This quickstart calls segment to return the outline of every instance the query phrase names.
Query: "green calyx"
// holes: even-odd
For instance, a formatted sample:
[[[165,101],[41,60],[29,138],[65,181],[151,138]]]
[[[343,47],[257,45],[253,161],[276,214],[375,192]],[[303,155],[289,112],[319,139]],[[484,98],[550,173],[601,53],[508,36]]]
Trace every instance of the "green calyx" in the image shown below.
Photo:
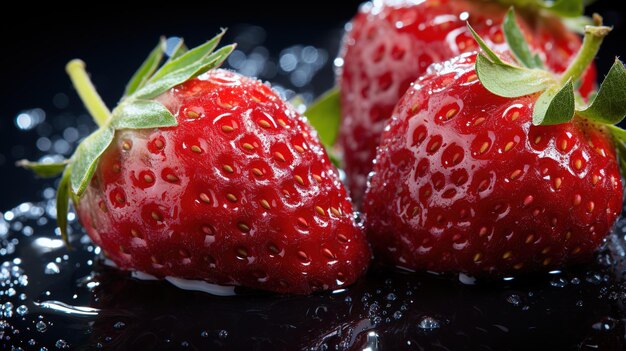
[[[587,26],[580,50],[567,70],[559,76],[545,70],[537,55],[532,53],[516,23],[513,8],[507,15],[503,25],[503,30],[511,51],[517,60],[514,64],[503,61],[498,55],[494,53],[468,24],[470,30],[483,50],[476,59],[476,71],[480,81],[487,90],[499,96],[513,98],[537,93],[541,93],[535,105],[533,119],[534,125],[551,125],[569,122],[576,116],[582,117],[601,124],[615,124],[620,122],[626,114],[626,71],[623,64],[617,59],[592,102],[586,105],[574,90],[586,68],[594,61],[603,39],[612,29],[601,25],[601,19],[598,15],[594,17],[595,26]]]
[[[617,58],[601,85],[598,91],[589,103],[585,103],[583,98],[576,92],[575,88],[584,72],[593,61],[605,36],[609,34],[611,28],[603,26],[601,17],[594,14],[593,21],[594,25],[585,26],[583,43],[579,51],[566,71],[559,76],[545,70],[537,55],[532,53],[516,22],[513,10],[511,8],[503,24],[503,30],[511,51],[517,62],[513,63],[506,62],[493,52],[468,24],[469,28],[483,52],[478,54],[475,67],[479,80],[485,88],[496,95],[511,98],[535,94],[540,94],[535,103],[533,114],[533,125],[552,125],[570,122],[574,118],[582,118],[599,125],[604,125],[614,138],[621,157],[626,157],[626,132],[615,125],[622,121],[626,115],[626,69],[621,61]]]
[[[200,46],[187,50],[181,39],[164,61],[166,47],[164,38],[162,38],[127,84],[124,95],[118,105],[110,112],[96,91],[85,69],[85,64],[79,60],[72,60],[66,65],[66,70],[81,99],[97,124],[99,128],[81,142],[70,159],[60,163],[39,163],[20,160],[17,165],[31,170],[40,176],[49,177],[63,173],[57,192],[57,222],[64,240],[69,245],[67,235],[67,217],[69,198],[77,199],[83,194],[92,178],[101,156],[111,143],[117,130],[126,129],[144,129],[177,126],[176,117],[163,105],[154,99],[170,89],[222,64],[234,48],[234,44],[215,50],[225,32],[221,31],[218,35]]]

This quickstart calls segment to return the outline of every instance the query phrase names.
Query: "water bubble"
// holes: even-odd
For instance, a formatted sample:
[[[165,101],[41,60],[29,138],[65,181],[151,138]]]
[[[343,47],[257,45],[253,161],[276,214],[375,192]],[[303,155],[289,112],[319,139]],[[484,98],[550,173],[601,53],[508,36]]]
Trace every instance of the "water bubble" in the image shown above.
[[[10,302],[8,302],[3,305],[2,306],[3,313],[4,317],[9,318],[13,316],[13,304]]]
[[[125,323],[120,321],[121,322],[117,322],[112,326],[116,329],[123,329],[126,325]]]
[[[69,344],[64,340],[62,339],[58,339],[55,344],[56,348],[60,349],[64,349],[69,348]]]
[[[201,337],[206,338],[210,335],[209,334],[208,332],[203,330],[200,334]]]
[[[352,298],[350,296],[346,296],[344,300],[344,302],[348,303],[352,303]]]
[[[397,299],[397,296],[393,293],[389,293],[386,298],[389,301],[393,301]]]
[[[551,286],[561,288],[565,287],[568,283],[567,282],[564,278],[557,278],[552,280],[551,279],[550,284]]]
[[[596,285],[600,284],[602,280],[602,276],[600,274],[596,273],[588,272],[585,278],[585,280],[589,283]]]
[[[35,127],[39,124],[45,120],[45,112],[39,108],[34,108],[36,109],[27,110],[20,113],[16,116],[15,121],[15,125],[21,130],[29,130]]]
[[[6,291],[6,295],[10,297],[14,296],[16,295],[16,291],[15,289],[11,287],[12,288],[7,289]]]
[[[23,316],[27,314],[28,312],[28,307],[24,305],[19,305],[21,306],[17,307],[16,312],[18,314],[21,316]]]
[[[578,300],[576,303],[577,308],[578,307],[582,307],[583,306],[583,302],[582,300]]]
[[[4,213],[4,220],[8,222],[12,221],[14,219],[15,215],[12,211],[8,211]]]
[[[334,59],[333,63],[335,67],[339,68],[343,66],[344,62],[344,60],[342,58],[338,57]]]
[[[218,333],[218,337],[222,339],[226,339],[228,336],[228,331],[226,330],[220,330]]]
[[[393,315],[393,318],[397,320],[402,318],[402,312],[400,311],[395,311]]]
[[[519,295],[515,294],[512,294],[508,296],[506,300],[511,304],[515,306],[519,306],[521,303],[521,299]]]
[[[63,138],[70,143],[76,142],[79,138],[80,137],[79,133],[77,129],[73,127],[67,127],[63,132]]]
[[[51,149],[52,145],[52,143],[50,139],[46,137],[39,137],[36,142],[36,146],[40,151],[47,152]]]
[[[599,331],[609,331],[613,330],[616,326],[618,321],[610,317],[606,317],[601,320],[601,321],[597,322],[592,325],[592,329]]]
[[[44,189],[42,193],[43,197],[46,199],[54,199],[56,192],[54,188],[49,187],[45,189]]]
[[[290,72],[294,70],[296,67],[298,62],[296,57],[293,53],[289,52],[282,54],[279,59],[279,64],[282,70],[286,72]]]
[[[371,296],[369,293],[366,293],[362,296],[361,301],[361,302],[366,303],[368,301]]]
[[[35,326],[37,330],[38,331],[42,333],[46,331],[47,329],[47,325],[46,323],[42,321],[38,321]]]
[[[49,262],[45,267],[44,272],[45,274],[50,275],[56,274],[60,273],[60,269],[58,265],[57,264],[53,262]]]
[[[22,230],[22,234],[26,236],[32,236],[34,232],[33,228],[29,226],[25,226]]]
[[[467,285],[475,285],[476,283],[476,278],[472,276],[468,275],[464,273],[459,273],[458,278],[461,283]]]
[[[419,321],[418,326],[421,330],[428,331],[434,330],[440,328],[440,322],[432,317],[426,316]]]

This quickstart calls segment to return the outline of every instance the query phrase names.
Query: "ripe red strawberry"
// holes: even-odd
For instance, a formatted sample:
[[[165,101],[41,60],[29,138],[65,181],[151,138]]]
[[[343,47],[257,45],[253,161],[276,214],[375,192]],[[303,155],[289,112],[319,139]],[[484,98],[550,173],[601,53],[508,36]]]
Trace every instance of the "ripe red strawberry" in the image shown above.
[[[353,282],[366,270],[371,254],[361,228],[356,224],[349,199],[316,134],[300,116],[270,88],[259,81],[228,71],[212,68],[223,61],[233,47],[226,47],[210,56],[205,52],[200,60],[211,63],[200,76],[194,67],[184,79],[166,81],[169,76],[162,71],[179,72],[193,66],[193,50],[168,63],[128,94],[101,128],[114,128],[107,144],[101,147],[101,156],[93,162],[94,169],[92,181],[74,183],[74,171],[83,162],[75,155],[68,166],[75,205],[80,221],[93,241],[122,269],[137,270],[162,278],[170,276],[228,285],[239,285],[278,292],[303,294],[345,286]],[[85,74],[75,62],[68,67],[82,97],[86,93],[79,83]],[[78,149],[92,147],[101,141],[88,139]],[[166,85],[148,95],[152,84]],[[60,206],[63,207],[63,184],[62,180]]]
[[[367,231],[376,254],[394,265],[414,270],[508,273],[521,270],[545,269],[588,259],[609,231],[622,209],[622,185],[612,137],[618,138],[617,145],[623,145],[623,131],[607,124],[620,122],[626,112],[623,93],[616,93],[626,81],[626,70],[621,62],[616,62],[595,100],[587,109],[574,112],[574,92],[572,83],[593,58],[607,27],[593,27],[588,31],[581,54],[562,78],[537,69],[520,68],[503,62],[485,46],[488,55],[465,54],[433,67],[408,90],[394,110],[394,117],[383,135],[364,205]]]
[[[467,20],[490,46],[499,51],[506,49],[501,20],[508,7],[499,3],[469,0],[390,1],[364,4],[351,23],[345,38],[342,50],[343,65],[339,77],[342,117],[339,144],[343,150],[346,173],[351,197],[359,204],[365,188],[366,178],[371,169],[382,131],[395,105],[412,82],[423,74],[430,64],[443,61],[464,52],[474,51],[478,48],[466,26]],[[548,57],[547,66],[557,72],[563,72],[580,46],[580,38],[566,29],[559,19],[527,10],[517,17],[532,48],[538,49],[541,58]],[[584,97],[594,88],[595,70],[592,65],[583,79],[580,90]]]

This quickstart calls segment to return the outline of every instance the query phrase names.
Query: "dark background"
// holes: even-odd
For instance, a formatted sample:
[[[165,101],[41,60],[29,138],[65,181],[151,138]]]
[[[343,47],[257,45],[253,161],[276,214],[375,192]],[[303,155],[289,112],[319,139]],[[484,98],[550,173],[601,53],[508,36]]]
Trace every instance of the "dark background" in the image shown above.
[[[335,1],[331,8],[327,4],[294,2],[292,7],[272,6],[262,0],[253,5],[235,1],[207,2],[205,9],[173,2],[166,7],[152,6],[139,9],[118,8],[113,6],[100,7],[91,3],[72,9],[56,8],[50,11],[32,6],[28,9],[5,11],[0,15],[0,127],[0,212],[25,201],[32,201],[41,198],[33,193],[34,189],[41,189],[45,181],[34,179],[30,173],[14,167],[14,161],[23,158],[37,159],[41,154],[34,145],[37,138],[35,131],[19,131],[15,126],[15,117],[22,110],[40,107],[52,116],[62,111],[52,103],[54,96],[63,92],[68,98],[66,110],[82,114],[82,106],[74,94],[63,67],[69,59],[79,57],[86,61],[93,80],[106,103],[110,106],[121,96],[125,83],[155,44],[160,35],[185,37],[187,43],[198,44],[212,36],[223,26],[231,29],[225,41],[232,40],[241,24],[251,24],[263,27],[266,32],[265,46],[274,55],[287,46],[302,44],[329,48],[331,59],[336,54],[342,26],[354,15],[360,1]],[[606,23],[615,27],[614,31],[605,42],[598,60],[599,72],[607,72],[613,58],[626,50],[623,45],[626,32],[622,20],[625,16],[618,11],[616,1],[599,0],[588,8],[588,12],[598,12],[604,16]],[[314,89],[319,93],[333,84],[332,70],[327,66]],[[64,121],[69,125],[74,125],[73,121]]]

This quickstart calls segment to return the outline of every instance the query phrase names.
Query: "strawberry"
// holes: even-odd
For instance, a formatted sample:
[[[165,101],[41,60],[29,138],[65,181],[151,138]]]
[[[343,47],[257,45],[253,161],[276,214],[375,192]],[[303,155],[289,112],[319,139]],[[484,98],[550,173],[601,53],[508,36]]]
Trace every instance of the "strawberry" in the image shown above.
[[[257,80],[216,68],[235,46],[227,46],[212,53],[221,35],[204,45],[173,58],[156,70],[163,54],[160,43],[127,88],[127,94],[110,115],[89,83],[82,62],[73,61],[68,66],[68,71],[88,108],[101,128],[85,140],[65,166],[58,197],[60,226],[64,230],[68,191],[73,201],[80,221],[91,238],[119,268],[147,273],[157,277],[176,277],[226,285],[237,285],[285,293],[305,294],[350,285],[366,270],[371,254],[361,228],[356,224],[350,201],[314,130],[273,90]]]
[[[477,40],[486,54],[464,54],[433,67],[408,90],[394,110],[394,116],[383,135],[364,205],[367,230],[376,254],[389,263],[412,270],[421,270],[503,274],[552,268],[589,259],[611,228],[622,209],[622,186],[615,146],[624,149],[624,131],[612,125],[619,122],[626,113],[626,101],[622,90],[626,80],[626,70],[621,62],[616,61],[593,102],[585,107],[580,99],[576,102],[573,84],[592,61],[603,37],[610,30],[605,27],[588,27],[583,45],[575,60],[561,77],[543,70],[523,42],[511,42],[511,49],[526,67],[505,62],[477,36]]]
[[[506,50],[504,35],[500,28],[507,6],[494,2],[483,2],[472,0],[449,0],[397,1],[365,3],[352,21],[343,42],[342,55],[343,62],[339,76],[342,120],[338,144],[343,150],[346,173],[351,197],[358,205],[365,190],[366,178],[371,169],[382,131],[395,105],[411,83],[423,74],[431,63],[437,63],[453,57],[461,53],[475,51],[477,47],[465,25],[468,20],[490,46],[499,51]],[[557,72],[562,72],[580,46],[580,40],[577,35],[567,30],[561,21],[552,16],[526,8],[519,17],[523,32],[533,48],[538,50],[541,58],[548,57],[548,67]],[[587,96],[594,85],[595,71],[592,65],[584,77],[580,88],[583,96]]]

